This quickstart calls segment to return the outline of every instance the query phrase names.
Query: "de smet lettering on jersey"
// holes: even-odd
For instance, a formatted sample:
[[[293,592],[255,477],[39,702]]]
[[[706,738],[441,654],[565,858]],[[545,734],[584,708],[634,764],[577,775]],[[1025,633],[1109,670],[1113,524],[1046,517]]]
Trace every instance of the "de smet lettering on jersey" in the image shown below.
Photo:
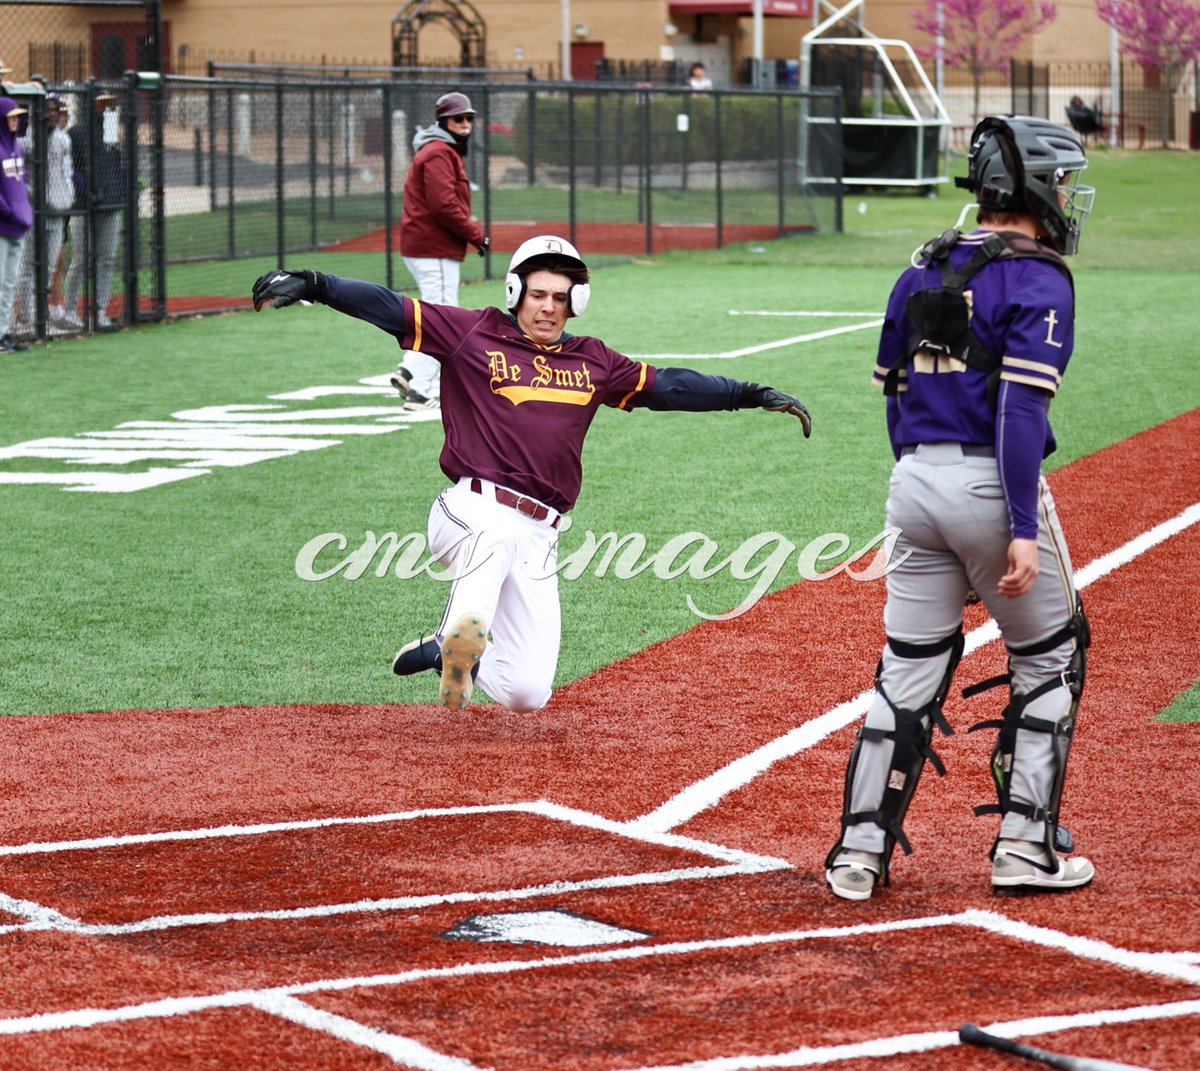
[[[587,362],[578,362],[578,367],[564,367],[553,364],[546,354],[538,353],[528,365],[509,361],[503,351],[488,351],[490,377],[489,385],[493,393],[506,398],[516,406],[528,401],[538,401],[587,406],[595,392]]]

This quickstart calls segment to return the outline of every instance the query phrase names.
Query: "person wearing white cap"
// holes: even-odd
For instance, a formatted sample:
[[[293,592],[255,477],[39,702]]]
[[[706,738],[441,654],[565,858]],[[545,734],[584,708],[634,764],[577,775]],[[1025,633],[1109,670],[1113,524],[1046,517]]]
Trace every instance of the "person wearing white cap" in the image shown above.
[[[69,114],[64,98],[50,94],[46,99],[45,198],[45,277],[47,289],[52,290],[66,234],[69,211],[74,204],[75,194],[70,140],[66,130]],[[33,331],[36,312],[36,270],[33,243],[27,240],[22,267],[17,299],[18,317],[16,335],[29,334]],[[32,135],[22,138],[28,164],[35,159]],[[51,306],[50,319],[61,319],[65,314],[62,306]],[[32,187],[39,178],[34,174],[29,182]]]
[[[404,186],[400,241],[400,251],[419,288],[421,301],[457,307],[461,265],[469,244],[485,255],[489,244],[482,227],[471,215],[471,192],[464,161],[476,114],[469,99],[459,91],[441,95],[435,103],[435,125],[418,129],[413,141],[414,154]],[[390,381],[405,400],[406,410],[437,408],[440,401],[440,364],[431,357],[415,349],[408,350]]]
[[[9,97],[0,97],[0,353],[8,353],[29,348],[24,344],[14,343],[10,333],[16,287],[18,281],[24,243],[33,221],[33,213],[25,178],[25,161],[20,139],[27,122],[27,111]]]

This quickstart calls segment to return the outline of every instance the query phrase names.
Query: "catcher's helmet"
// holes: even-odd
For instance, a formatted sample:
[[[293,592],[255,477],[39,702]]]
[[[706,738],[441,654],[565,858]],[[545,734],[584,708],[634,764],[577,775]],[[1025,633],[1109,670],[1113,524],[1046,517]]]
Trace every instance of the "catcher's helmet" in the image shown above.
[[[956,185],[974,192],[981,208],[1032,215],[1042,225],[1052,246],[1062,254],[1076,253],[1084,223],[1091,210],[1095,189],[1078,183],[1079,174],[1089,165],[1082,144],[1074,132],[1049,120],[1025,116],[987,116],[973,131],[966,178],[956,178]]]
[[[532,271],[543,269],[566,274],[572,281],[568,294],[568,307],[571,315],[578,316],[583,314],[590,298],[589,270],[573,245],[564,239],[553,235],[543,235],[529,239],[521,244],[511,258],[505,280],[505,299],[508,310],[515,310],[523,299],[526,287],[525,279]]]
[[[468,97],[460,92],[450,92],[439,97],[435,103],[435,120],[463,115],[475,116],[475,111]]]

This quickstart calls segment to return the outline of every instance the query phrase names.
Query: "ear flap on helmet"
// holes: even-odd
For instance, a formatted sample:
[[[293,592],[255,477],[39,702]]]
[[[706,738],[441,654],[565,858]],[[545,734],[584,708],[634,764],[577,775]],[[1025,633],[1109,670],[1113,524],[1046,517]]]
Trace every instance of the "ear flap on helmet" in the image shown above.
[[[505,275],[505,305],[510,311],[515,310],[519,305],[524,295],[525,287],[525,282],[522,276],[510,271]]]

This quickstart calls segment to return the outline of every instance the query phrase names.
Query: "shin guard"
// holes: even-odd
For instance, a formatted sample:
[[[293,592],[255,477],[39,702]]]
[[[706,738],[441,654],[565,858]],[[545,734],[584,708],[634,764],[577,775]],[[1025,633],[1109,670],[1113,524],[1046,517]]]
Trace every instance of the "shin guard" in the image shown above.
[[[1074,646],[1067,668],[1057,675],[1041,682],[1026,694],[1010,693],[1010,701],[1001,719],[982,722],[971,727],[968,732],[991,728],[1000,730],[991,758],[991,770],[999,802],[974,808],[976,815],[1016,813],[1031,821],[1043,823],[1042,841],[1049,861],[1042,868],[1052,873],[1057,867],[1057,850],[1073,850],[1073,842],[1066,830],[1059,827],[1059,814],[1067,767],[1078,710],[1086,678],[1087,652],[1091,639],[1090,630],[1080,598],[1076,595],[1076,612],[1065,627],[1040,643],[1022,648],[1010,648],[1010,667],[1012,657],[1043,654],[1073,639]],[[1021,730],[1049,734],[1053,740],[1051,785],[1046,800],[1039,805],[1012,799],[1011,793],[1018,734]],[[1026,713],[1026,707],[1036,699],[1064,686],[1070,691],[1070,705],[1066,714],[1057,720],[1039,718]],[[1009,674],[983,682],[965,690],[963,696],[971,696],[1005,683],[1011,684],[1011,669]]]
[[[847,768],[841,824],[843,839],[847,828],[869,821],[885,832],[885,846],[882,856],[882,884],[888,884],[891,857],[898,842],[907,855],[913,851],[903,832],[903,823],[927,759],[941,777],[946,769],[931,746],[935,726],[948,736],[954,734],[941,712],[954,674],[962,655],[965,640],[960,630],[932,644],[913,644],[888,638],[888,646],[897,657],[907,659],[926,659],[949,653],[948,665],[934,695],[922,706],[910,709],[898,707],[885,692],[881,682],[883,663],[878,664],[875,689],[893,711],[895,729],[887,730],[864,726],[859,730]],[[879,808],[868,811],[852,811],[853,791],[864,742],[881,742],[892,741],[893,751]],[[827,858],[826,867],[832,867],[843,846],[841,837]]]

